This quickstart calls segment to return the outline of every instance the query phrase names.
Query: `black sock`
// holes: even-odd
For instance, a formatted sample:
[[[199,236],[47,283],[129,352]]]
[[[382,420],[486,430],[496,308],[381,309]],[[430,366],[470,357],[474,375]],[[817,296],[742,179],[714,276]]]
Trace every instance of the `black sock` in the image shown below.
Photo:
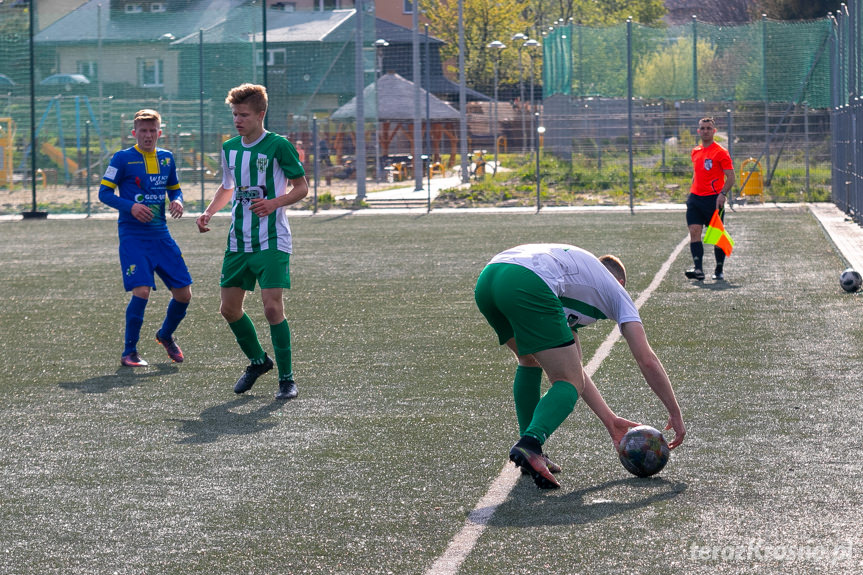
[[[715,245],[714,249],[714,253],[716,261],[716,273],[721,273],[723,269],[725,257],[726,257],[724,251]]]
[[[699,270],[702,269],[702,262],[704,251],[703,243],[699,241],[700,242],[690,242],[690,249],[692,256],[694,264],[694,268]]]

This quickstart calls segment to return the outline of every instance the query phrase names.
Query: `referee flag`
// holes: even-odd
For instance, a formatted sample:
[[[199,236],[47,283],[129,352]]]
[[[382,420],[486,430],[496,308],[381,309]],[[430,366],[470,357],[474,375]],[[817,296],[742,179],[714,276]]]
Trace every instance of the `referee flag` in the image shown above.
[[[713,215],[709,224],[706,229],[705,235],[703,241],[706,244],[717,245],[728,257],[732,252],[734,244],[732,239],[725,229],[721,219],[719,210],[716,210]]]

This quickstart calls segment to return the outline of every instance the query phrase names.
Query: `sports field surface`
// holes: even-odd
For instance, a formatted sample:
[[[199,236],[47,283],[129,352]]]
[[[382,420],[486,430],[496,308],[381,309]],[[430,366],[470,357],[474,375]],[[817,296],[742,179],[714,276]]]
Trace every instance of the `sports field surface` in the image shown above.
[[[286,297],[300,397],[286,404],[274,401],[275,371],[261,378],[250,393],[236,397],[231,386],[247,364],[219,312],[218,280],[228,220],[216,219],[211,234],[198,234],[191,216],[170,224],[195,279],[190,312],[176,334],[187,361],[174,365],[154,339],[170,294],[163,287],[151,295],[139,350],[151,367],[132,370],[119,366],[127,294],[122,291],[114,220],[55,220],[0,223],[0,436],[0,574],[54,574],[574,574],[859,573],[863,570],[861,437],[859,424],[863,394],[863,298],[840,291],[837,275],[846,265],[807,207],[791,207],[730,212],[726,226],[737,244],[722,283],[688,281],[681,272],[691,264],[682,212],[394,215],[294,217],[293,283]],[[604,429],[583,402],[546,444],[547,453],[563,467],[560,490],[540,491],[507,462],[508,447],[518,438],[511,393],[513,362],[472,302],[474,281],[491,255],[526,242],[565,242],[620,257],[628,267],[630,293],[638,300],[649,339],[671,377],[688,427],[687,438],[658,477],[638,479],[623,470]],[[617,414],[660,428],[666,411],[644,383],[623,341],[601,350],[614,325],[606,320],[580,331],[586,361],[602,352],[592,366],[595,381]],[[257,291],[246,302],[266,349],[272,349]]]

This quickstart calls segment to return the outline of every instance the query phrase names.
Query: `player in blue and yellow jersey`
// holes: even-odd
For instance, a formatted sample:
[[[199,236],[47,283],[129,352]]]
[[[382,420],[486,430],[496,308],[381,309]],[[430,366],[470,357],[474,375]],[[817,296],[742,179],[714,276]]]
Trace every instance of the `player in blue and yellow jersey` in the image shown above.
[[[211,217],[230,202],[232,218],[221,274],[221,312],[250,363],[233,388],[236,393],[241,394],[251,389],[258,377],[272,369],[275,364],[261,346],[255,327],[243,308],[245,294],[259,284],[265,315],[269,326],[279,378],[279,387],[275,397],[280,400],[294,399],[298,393],[293,373],[291,334],[284,310],[283,289],[290,289],[290,257],[292,250],[292,236],[286,208],[302,200],[308,193],[308,184],[295,147],[286,138],[263,129],[268,105],[266,87],[254,84],[243,84],[230,90],[226,102],[231,108],[238,136],[223,143],[222,158],[223,181],[210,203],[196,221],[200,233],[208,232]]]
[[[156,333],[156,341],[163,345],[172,361],[180,363],[185,359],[173,335],[186,313],[191,297],[191,277],[180,250],[170,234],[166,222],[165,205],[169,202],[169,212],[173,218],[181,218],[184,211],[182,194],[172,153],[156,146],[161,133],[161,116],[156,110],[143,109],[135,113],[132,132],[137,145],[115,153],[103,177],[99,191],[99,200],[118,210],[119,253],[124,286],[132,295],[126,310],[125,345],[121,360],[123,366],[137,367],[149,365],[139,355],[137,346],[151,289],[155,289],[155,274],[159,275],[172,294],[162,326]]]

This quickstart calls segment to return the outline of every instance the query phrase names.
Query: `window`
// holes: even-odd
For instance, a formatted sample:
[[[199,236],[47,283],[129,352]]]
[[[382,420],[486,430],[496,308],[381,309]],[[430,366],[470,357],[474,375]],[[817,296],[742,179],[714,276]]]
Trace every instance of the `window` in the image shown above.
[[[125,13],[130,14],[135,13],[139,13],[143,12],[143,6],[140,4],[131,3],[125,5]]]
[[[414,10],[414,2],[411,0],[403,0],[403,13],[408,14],[412,14]]]
[[[296,2],[278,2],[271,5],[270,8],[276,10],[282,10],[286,12],[296,12]]]
[[[79,61],[76,63],[77,73],[82,74],[92,81],[98,79],[98,61]]]
[[[150,12],[155,13],[156,13],[166,12],[166,6],[164,3],[158,2],[156,3],[152,3],[150,6]]]
[[[155,59],[138,59],[138,82],[140,87],[160,87],[164,85],[163,76],[163,64],[161,60]]]
[[[287,62],[286,48],[267,49],[267,66],[286,66]],[[256,63],[259,67],[263,65],[262,56],[262,50],[256,50]]]

